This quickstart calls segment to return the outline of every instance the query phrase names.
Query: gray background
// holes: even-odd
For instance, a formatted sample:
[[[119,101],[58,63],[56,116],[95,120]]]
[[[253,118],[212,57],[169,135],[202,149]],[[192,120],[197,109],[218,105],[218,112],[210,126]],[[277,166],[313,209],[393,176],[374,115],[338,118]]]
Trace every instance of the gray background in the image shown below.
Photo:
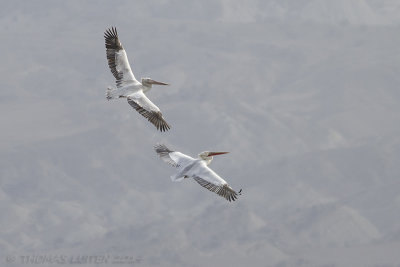
[[[160,1],[1,1],[0,18],[0,126],[0,265],[21,266],[20,255],[128,255],[140,260],[139,266],[400,266],[400,88],[400,0],[294,0],[192,1],[164,0]],[[106,101],[105,88],[115,83],[106,63],[103,33],[106,27],[116,26],[137,78],[148,77],[170,83],[169,87],[156,87],[147,94],[161,109],[172,128],[168,133],[160,133],[123,100]],[[243,196],[232,204],[191,181],[172,183],[169,177],[175,170],[161,161],[153,151],[153,145],[159,141],[192,157],[205,150],[231,151],[229,155],[217,157],[210,166],[236,189],[243,188]],[[7,257],[16,257],[14,262],[7,262]]]

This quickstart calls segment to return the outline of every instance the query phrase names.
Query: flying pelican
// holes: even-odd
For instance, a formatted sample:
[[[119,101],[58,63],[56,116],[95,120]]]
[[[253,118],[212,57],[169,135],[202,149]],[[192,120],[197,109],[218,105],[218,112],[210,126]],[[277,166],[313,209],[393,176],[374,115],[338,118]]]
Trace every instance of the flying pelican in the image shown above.
[[[116,88],[108,87],[106,94],[108,100],[119,98],[127,98],[128,103],[143,116],[149,120],[159,131],[166,131],[171,128],[166,121],[165,121],[159,108],[146,97],[145,93],[151,89],[153,84],[158,85],[169,85],[166,83],[160,82],[147,78],[142,78],[141,83],[137,81],[132,71],[125,51],[119,39],[117,31],[115,27],[106,30],[104,35],[105,41],[107,60],[112,73],[116,80]]]
[[[229,153],[230,152],[212,152],[206,151],[199,154],[197,160],[180,152],[172,151],[162,144],[158,144],[153,147],[162,160],[175,167],[178,168],[178,173],[172,176],[170,180],[179,182],[186,178],[192,178],[202,186],[213,192],[214,192],[230,201],[235,201],[238,195],[241,195],[241,188],[238,193],[230,187],[224,179],[223,179],[207,166],[213,161],[213,156]]]

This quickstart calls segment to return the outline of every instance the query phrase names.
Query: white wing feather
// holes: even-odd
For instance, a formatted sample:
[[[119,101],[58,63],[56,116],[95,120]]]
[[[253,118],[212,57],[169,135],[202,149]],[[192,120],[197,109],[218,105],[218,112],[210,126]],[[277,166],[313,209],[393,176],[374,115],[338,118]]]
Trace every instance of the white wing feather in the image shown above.
[[[177,166],[180,170],[194,161],[195,161],[195,159],[191,157],[180,152],[174,152],[176,151],[172,152],[169,155],[172,160],[177,163],[178,166]]]
[[[105,38],[106,54],[108,62],[110,69],[116,80],[116,84],[119,89],[125,86],[135,84],[139,84],[134,75],[132,71],[128,60],[127,55],[119,39],[118,34],[116,28],[111,28],[106,31],[104,36]]]
[[[158,144],[154,146],[156,153],[160,156],[162,160],[171,165],[179,169],[183,168],[189,164],[195,161],[195,159],[180,152],[170,150],[163,144]]]
[[[208,182],[213,184],[217,186],[222,186],[227,184],[227,182],[217,174],[211,169],[210,169],[204,161],[198,161],[194,167],[189,170],[187,174],[189,177],[196,176],[197,176]]]

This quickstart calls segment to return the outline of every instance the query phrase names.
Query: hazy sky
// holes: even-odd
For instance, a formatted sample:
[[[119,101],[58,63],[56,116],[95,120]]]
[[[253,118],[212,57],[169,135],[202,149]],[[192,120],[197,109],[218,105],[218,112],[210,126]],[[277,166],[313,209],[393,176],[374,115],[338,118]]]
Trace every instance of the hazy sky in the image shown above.
[[[96,256],[91,266],[129,266],[128,262],[118,262],[118,257],[126,257],[135,266],[400,266],[400,105],[400,36],[400,2],[393,0],[299,0],[163,1],[2,1],[0,13],[1,58],[0,71],[0,183],[0,266],[27,266],[26,260],[34,254],[54,260],[34,265],[60,266],[54,257],[73,260],[80,256]],[[106,62],[103,33],[109,26],[116,26],[136,77],[149,77],[172,84],[167,87],[155,87],[147,95],[159,106],[172,129],[166,133],[160,133],[123,100],[106,101],[104,90],[115,82]],[[164,143],[172,149],[194,156],[205,149],[232,152],[213,160],[211,167],[235,189],[243,188],[243,195],[235,202],[231,203],[199,186],[195,181],[172,183],[169,177],[175,170],[160,160],[152,149],[155,143]]]

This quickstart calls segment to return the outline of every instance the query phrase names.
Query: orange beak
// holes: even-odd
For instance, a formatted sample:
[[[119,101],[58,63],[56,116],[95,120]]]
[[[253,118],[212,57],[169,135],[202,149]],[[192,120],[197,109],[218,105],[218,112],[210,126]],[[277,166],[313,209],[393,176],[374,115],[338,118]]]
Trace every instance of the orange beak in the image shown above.
[[[169,85],[169,84],[161,82],[156,81],[151,79],[152,80],[147,81],[151,84],[162,85]]]
[[[209,155],[207,156],[212,156],[226,154],[230,152],[209,152]]]

